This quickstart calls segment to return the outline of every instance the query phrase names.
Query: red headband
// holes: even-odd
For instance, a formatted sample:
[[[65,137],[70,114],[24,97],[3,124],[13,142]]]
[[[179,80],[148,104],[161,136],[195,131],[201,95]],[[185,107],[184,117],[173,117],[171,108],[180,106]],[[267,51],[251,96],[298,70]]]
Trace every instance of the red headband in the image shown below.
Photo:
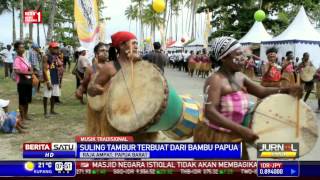
[[[50,42],[49,45],[50,48],[54,48],[59,47],[59,44],[58,43],[53,41],[54,42]]]
[[[121,31],[116,33],[111,36],[112,42],[112,46],[116,48],[119,48],[120,44],[124,42],[126,42],[133,39],[136,39],[136,36],[133,34],[129,32],[123,31]]]

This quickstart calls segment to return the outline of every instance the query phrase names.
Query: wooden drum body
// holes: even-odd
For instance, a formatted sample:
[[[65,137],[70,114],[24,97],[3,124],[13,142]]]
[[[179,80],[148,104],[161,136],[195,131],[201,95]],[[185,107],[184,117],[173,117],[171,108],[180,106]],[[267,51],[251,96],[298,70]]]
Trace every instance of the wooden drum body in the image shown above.
[[[106,105],[107,100],[108,88],[106,88],[109,84],[108,82],[105,87],[106,90],[103,94],[99,95],[93,97],[89,95],[87,96],[88,104],[92,110],[97,111],[101,111]],[[96,78],[98,75],[98,73],[95,73],[89,83],[88,87],[93,86],[93,82],[94,83]]]
[[[128,67],[122,67],[113,78],[109,90],[107,97],[108,100],[106,108],[107,118],[111,126],[120,132],[125,133],[140,133],[157,132],[161,130],[166,130],[172,127],[180,119],[183,109],[182,99],[177,95],[175,91],[167,82],[158,68],[154,65],[145,61],[139,61],[134,64],[132,73],[132,71],[129,64]]]
[[[190,97],[188,96],[181,96],[181,97],[183,101],[183,112],[180,119],[170,130],[164,131],[163,131],[165,135],[172,139],[178,140],[182,140],[187,139],[193,136],[194,129],[196,128],[197,124],[199,121],[201,113],[199,112],[201,111],[200,106],[197,102]]]

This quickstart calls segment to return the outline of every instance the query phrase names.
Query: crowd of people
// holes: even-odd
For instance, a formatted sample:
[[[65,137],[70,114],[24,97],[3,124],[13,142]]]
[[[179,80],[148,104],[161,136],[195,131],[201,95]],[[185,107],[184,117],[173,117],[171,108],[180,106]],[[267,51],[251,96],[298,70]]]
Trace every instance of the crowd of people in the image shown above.
[[[253,54],[250,50],[242,48],[243,54],[241,61],[237,62],[241,67],[241,72],[243,73],[252,80],[256,81],[260,81],[262,86],[267,87],[289,87],[294,85],[301,81],[300,85],[304,87],[305,93],[304,99],[305,103],[314,90],[316,97],[318,100],[318,107],[316,112],[320,114],[320,67],[317,69],[311,62],[308,51],[304,53],[300,63],[299,61],[299,57],[294,58],[294,55],[292,51],[287,51],[284,58],[283,56],[279,62],[278,58],[278,51],[274,46],[266,51],[267,59],[263,60]],[[205,48],[201,51],[197,51],[196,55],[192,49],[188,55],[188,51],[179,50],[177,51],[168,51],[167,54],[169,58],[168,68],[169,67],[187,72],[192,78],[195,72],[196,76],[204,78],[208,77],[210,73],[214,73],[221,62],[217,61],[211,51],[208,55]],[[312,77],[309,81],[301,79],[301,77],[297,75],[303,73],[309,67],[314,70],[313,75],[310,71]]]
[[[236,137],[241,137],[240,141],[252,142],[260,137],[251,129],[242,125],[245,116],[249,110],[249,93],[259,98],[264,98],[270,95],[279,93],[290,94],[295,97],[302,98],[303,92],[302,87],[296,83],[300,79],[299,72],[312,65],[308,53],[303,54],[302,62],[296,65],[293,62],[293,53],[289,51],[281,66],[277,64],[277,50],[273,48],[268,49],[266,53],[268,60],[262,67],[261,85],[253,81],[252,72],[247,71],[255,66],[252,56],[244,53],[242,48],[238,41],[230,37],[220,37],[213,40],[210,55],[204,50],[195,54],[192,50],[188,56],[186,52],[179,55],[169,55],[169,57],[161,51],[161,43],[154,42],[154,51],[141,56],[138,52],[137,40],[134,34],[127,32],[118,32],[111,36],[112,43],[108,44],[100,42],[95,46],[93,59],[89,59],[87,55],[88,50],[80,46],[75,52],[76,64],[72,72],[76,77],[77,87],[75,95],[83,104],[85,94],[88,100],[87,113],[87,124],[88,134],[94,136],[117,136],[123,134],[112,127],[106,119],[105,104],[98,104],[99,100],[108,90],[113,77],[124,67],[129,67],[144,59],[156,65],[160,72],[165,75],[165,65],[186,72],[192,77],[194,72],[199,76],[208,77],[205,82],[203,91],[205,100],[203,105],[205,120],[198,123],[194,134],[194,142],[233,142]],[[7,112],[9,101],[0,99],[0,125],[2,130],[6,132],[12,132],[14,128],[20,132],[24,131],[26,120],[31,119],[28,115],[29,105],[32,101],[32,89],[39,89],[39,82],[43,87],[43,106],[45,118],[56,115],[54,107],[61,94],[63,72],[68,63],[67,56],[69,59],[72,53],[62,51],[58,42],[49,43],[48,50],[43,54],[38,45],[33,45],[29,55],[26,59],[24,42],[18,41],[13,44],[16,53],[12,53],[13,60],[5,60],[8,64],[12,61],[12,74],[17,84],[17,90],[19,97],[19,111],[14,115],[19,118],[13,118],[14,114]],[[313,88],[314,80],[320,81],[320,68],[310,82],[302,81],[306,94],[304,100],[306,101]],[[155,133],[143,133],[133,133],[134,140],[147,142],[155,140]],[[242,159],[249,159],[244,147]],[[172,61],[173,56],[180,57],[179,61]],[[50,101],[50,111],[46,110],[48,101]],[[90,105],[90,98],[98,98]],[[12,49],[8,46],[6,54]],[[316,87],[319,91],[319,82]],[[6,68],[10,74],[10,68]]]
[[[170,50],[166,53],[169,58],[169,61],[168,66],[173,68],[177,68],[179,71],[183,71],[187,73],[193,78],[194,74],[203,78],[205,78],[209,76],[209,74],[214,66],[213,67],[213,62],[208,53],[206,49],[201,50],[203,51],[190,50],[189,52],[186,50],[180,50],[172,51]]]
[[[26,50],[26,44],[22,41],[18,41],[13,43],[13,49],[11,45],[7,45],[7,48],[1,51],[0,53],[4,66],[4,79],[11,79],[15,81],[17,89],[19,106],[17,111],[8,113],[5,105],[11,101],[2,99],[3,104],[2,115],[0,121],[0,126],[3,131],[9,133],[17,130],[20,132],[26,132],[21,129],[26,127],[27,121],[31,119],[29,116],[29,105],[32,101],[32,98],[41,92],[41,87],[43,88],[42,93],[43,91],[42,98],[45,119],[52,115],[58,114],[54,110],[54,104],[61,103],[59,97],[61,94],[62,82],[63,74],[66,68],[70,70],[70,54],[73,53],[71,47],[65,45],[62,47],[56,42],[50,42],[47,49],[43,49],[38,45],[34,43],[31,44],[29,50]],[[47,108],[48,99],[50,99],[50,114],[48,113]],[[15,116],[16,121],[9,120],[14,116]],[[10,125],[11,128],[4,128]],[[14,123],[4,123],[7,122],[16,122]],[[65,66],[69,65],[68,68]]]

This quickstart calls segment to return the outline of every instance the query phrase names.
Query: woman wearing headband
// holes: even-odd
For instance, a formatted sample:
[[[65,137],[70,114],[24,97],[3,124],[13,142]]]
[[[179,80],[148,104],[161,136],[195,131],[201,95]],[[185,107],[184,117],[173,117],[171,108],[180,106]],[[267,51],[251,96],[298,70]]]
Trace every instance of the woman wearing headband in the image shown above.
[[[199,123],[195,131],[194,140],[196,142],[233,142],[237,139],[241,138],[243,141],[252,142],[259,138],[251,129],[242,125],[245,116],[249,109],[249,93],[259,98],[263,98],[272,94],[279,93],[283,93],[292,94],[293,96],[302,97],[302,89],[296,86],[288,88],[263,87],[257,84],[241,73],[241,63],[243,60],[243,52],[241,46],[236,39],[229,37],[220,37],[215,39],[212,45],[213,54],[218,61],[219,61],[220,69],[206,80],[204,88],[204,98],[205,96],[204,108],[205,120]],[[245,146],[244,148],[242,158],[247,159],[249,158]],[[243,147],[246,143],[242,143]]]

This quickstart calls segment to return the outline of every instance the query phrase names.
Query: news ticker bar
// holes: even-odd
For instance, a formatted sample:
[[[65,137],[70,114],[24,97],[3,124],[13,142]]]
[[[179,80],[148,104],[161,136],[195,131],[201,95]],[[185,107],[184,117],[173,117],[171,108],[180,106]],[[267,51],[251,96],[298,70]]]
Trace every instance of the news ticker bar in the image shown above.
[[[320,176],[320,161],[315,162],[307,161],[225,161],[75,161],[0,161],[0,176],[16,176],[61,177],[71,177],[82,174],[101,175],[105,175],[109,174],[113,175],[118,174],[209,174],[226,175],[238,174],[246,175],[250,174],[252,175],[274,177],[274,176],[281,177],[315,176]]]
[[[23,146],[23,158],[72,158],[95,159],[135,159],[158,158],[200,158],[223,159],[241,159],[242,148],[241,143],[170,143],[25,143]]]

